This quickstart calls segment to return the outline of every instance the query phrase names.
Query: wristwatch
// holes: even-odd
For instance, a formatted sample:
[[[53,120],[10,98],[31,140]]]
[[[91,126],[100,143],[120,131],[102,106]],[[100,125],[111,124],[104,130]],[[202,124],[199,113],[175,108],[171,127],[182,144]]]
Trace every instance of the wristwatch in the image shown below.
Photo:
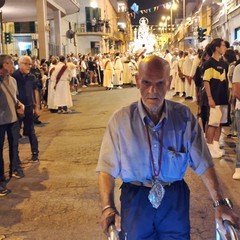
[[[233,205],[232,201],[228,198],[224,198],[224,199],[217,200],[213,202],[213,204],[214,208],[215,208],[221,205],[222,206],[226,206],[230,208],[231,209],[233,209]]]

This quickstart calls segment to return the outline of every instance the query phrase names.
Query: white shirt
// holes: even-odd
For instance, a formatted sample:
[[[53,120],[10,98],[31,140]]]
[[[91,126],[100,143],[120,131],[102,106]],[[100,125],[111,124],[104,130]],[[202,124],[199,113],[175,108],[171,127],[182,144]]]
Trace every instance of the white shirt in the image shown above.
[[[234,69],[232,81],[234,83],[240,83],[240,64],[238,64]],[[240,102],[237,98],[236,103],[236,104],[235,108],[239,110],[240,110]]]

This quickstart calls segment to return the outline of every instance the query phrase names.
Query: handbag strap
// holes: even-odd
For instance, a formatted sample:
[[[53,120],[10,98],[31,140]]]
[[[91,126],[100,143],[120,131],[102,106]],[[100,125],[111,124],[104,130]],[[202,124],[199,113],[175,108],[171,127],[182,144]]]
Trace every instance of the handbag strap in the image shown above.
[[[8,87],[3,80],[2,83],[7,91],[8,93],[11,97],[15,105],[16,103],[17,105],[17,102],[15,98],[11,92]]]

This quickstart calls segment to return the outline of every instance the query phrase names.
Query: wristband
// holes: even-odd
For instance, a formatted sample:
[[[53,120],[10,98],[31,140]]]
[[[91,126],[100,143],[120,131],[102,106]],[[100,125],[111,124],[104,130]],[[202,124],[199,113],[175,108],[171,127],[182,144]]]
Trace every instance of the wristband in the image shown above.
[[[110,205],[106,205],[102,210],[102,213],[106,210],[110,208],[111,208],[115,210],[117,209],[115,207]]]

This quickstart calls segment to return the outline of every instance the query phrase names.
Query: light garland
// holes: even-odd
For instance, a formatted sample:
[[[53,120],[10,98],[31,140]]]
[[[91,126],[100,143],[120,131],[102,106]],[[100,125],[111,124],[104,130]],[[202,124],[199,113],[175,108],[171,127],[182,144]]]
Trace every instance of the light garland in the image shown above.
[[[134,17],[135,19],[136,14],[144,14],[151,13],[157,11],[161,8],[162,8],[162,7],[167,9],[171,8],[171,4],[173,3],[169,2],[167,3],[155,6],[151,8],[139,10],[138,12],[134,12],[134,11],[130,13],[127,14],[131,17]]]

